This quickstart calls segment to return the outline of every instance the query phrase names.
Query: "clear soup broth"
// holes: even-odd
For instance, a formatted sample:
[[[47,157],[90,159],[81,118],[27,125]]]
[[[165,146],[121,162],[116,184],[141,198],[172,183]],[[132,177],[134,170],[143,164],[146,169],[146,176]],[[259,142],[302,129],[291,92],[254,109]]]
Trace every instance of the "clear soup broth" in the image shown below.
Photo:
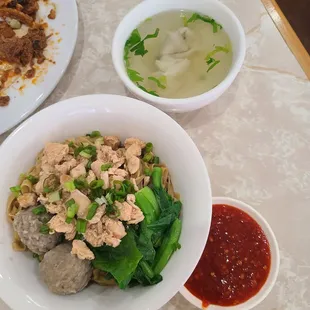
[[[227,75],[232,64],[232,49],[230,39],[222,26],[211,17],[188,11],[171,11],[158,14],[146,20],[135,29],[125,44],[124,55],[125,64],[128,75],[133,82],[143,90],[153,95],[168,98],[186,98],[196,96],[206,92],[218,85]]]

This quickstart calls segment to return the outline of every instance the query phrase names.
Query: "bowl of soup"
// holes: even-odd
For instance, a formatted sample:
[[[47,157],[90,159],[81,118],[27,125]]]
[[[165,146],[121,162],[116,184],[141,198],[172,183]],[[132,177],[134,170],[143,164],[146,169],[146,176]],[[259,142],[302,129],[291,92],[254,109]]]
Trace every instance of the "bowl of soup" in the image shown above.
[[[112,53],[113,62],[117,73],[128,90],[134,97],[141,99],[153,105],[166,112],[185,112],[198,109],[209,104],[219,98],[232,84],[241,68],[245,55],[246,48],[244,31],[239,20],[230,9],[216,0],[173,0],[169,1],[161,0],[148,0],[141,3],[129,12],[118,26],[113,40]]]

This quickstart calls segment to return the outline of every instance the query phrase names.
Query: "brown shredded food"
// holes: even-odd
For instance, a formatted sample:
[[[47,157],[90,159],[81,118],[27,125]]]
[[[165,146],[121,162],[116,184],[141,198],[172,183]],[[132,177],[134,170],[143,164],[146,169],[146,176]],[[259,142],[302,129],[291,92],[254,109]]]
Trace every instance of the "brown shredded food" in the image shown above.
[[[33,67],[36,59],[37,64],[42,64],[45,60],[44,51],[47,46],[48,37],[46,35],[43,24],[37,24],[35,21],[36,16],[39,6],[38,0],[0,0],[0,17],[3,21],[0,21],[0,62],[7,62],[13,65],[12,73],[16,75],[21,75],[23,67],[31,66],[31,69],[28,70],[25,75],[26,78],[31,78],[35,76],[35,70]],[[23,24],[28,26],[28,33],[22,37],[18,37],[13,29],[12,20],[18,28]],[[9,96],[0,96],[0,106],[6,106],[9,102]],[[2,74],[0,89],[3,88],[8,76]],[[51,10],[49,17],[51,19],[57,18],[55,10]]]

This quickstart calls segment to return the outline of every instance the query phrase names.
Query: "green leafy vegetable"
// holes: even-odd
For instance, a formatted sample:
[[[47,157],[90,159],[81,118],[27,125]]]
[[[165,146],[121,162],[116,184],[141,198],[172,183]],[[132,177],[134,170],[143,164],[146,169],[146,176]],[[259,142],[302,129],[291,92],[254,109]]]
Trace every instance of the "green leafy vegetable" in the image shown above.
[[[145,49],[144,42],[148,39],[154,38],[158,37],[159,32],[159,28],[157,28],[153,34],[148,34],[142,41],[138,30],[136,28],[133,32],[133,33],[129,39],[129,43],[127,39],[125,46],[127,45],[130,49],[131,52],[135,52],[133,53],[137,56],[139,55],[143,57],[143,56],[149,51]],[[139,42],[138,40],[139,38]]]
[[[201,15],[197,13],[195,13],[187,20],[185,20],[184,25],[187,26],[188,26],[189,23],[194,22],[198,20],[200,20],[204,22],[209,23],[212,25],[213,29],[213,33],[219,32],[218,31],[218,29],[222,29],[223,27],[212,18],[209,18],[211,17],[205,15]]]
[[[152,95],[159,97],[159,96],[156,92],[152,90],[148,90],[143,86],[142,85],[137,83],[137,86],[144,91]]]
[[[149,224],[155,221],[159,216],[160,209],[159,208],[157,201],[153,192],[150,188],[146,186],[146,187],[142,188],[140,191],[135,194],[137,206],[141,209],[145,217],[146,223]]]
[[[211,57],[206,61],[208,65],[209,65],[216,61],[214,58]]]
[[[167,80],[166,79],[164,76],[164,80],[162,79],[163,80],[153,77],[149,76],[151,77],[148,77],[149,80],[155,82],[159,88],[164,89],[166,89],[166,84],[165,86],[163,82]]]
[[[154,266],[154,270],[153,268],[155,274],[160,274],[161,272],[165,267],[170,259],[172,255],[179,247],[180,246],[178,241],[179,241],[181,230],[182,225],[180,220],[176,219],[173,223],[170,229],[168,234],[164,239],[161,246],[156,254]]]
[[[96,258],[92,262],[94,268],[110,273],[114,277],[118,284],[121,289],[125,289],[128,285],[132,278],[134,273],[136,270],[139,263],[143,256],[138,249],[135,241],[134,234],[129,230],[126,235],[122,240],[119,246],[115,248],[106,245],[101,247],[95,248],[91,248]]]
[[[134,82],[140,82],[144,81],[144,78],[140,76],[140,73],[132,69],[127,68],[127,73],[130,79]]]

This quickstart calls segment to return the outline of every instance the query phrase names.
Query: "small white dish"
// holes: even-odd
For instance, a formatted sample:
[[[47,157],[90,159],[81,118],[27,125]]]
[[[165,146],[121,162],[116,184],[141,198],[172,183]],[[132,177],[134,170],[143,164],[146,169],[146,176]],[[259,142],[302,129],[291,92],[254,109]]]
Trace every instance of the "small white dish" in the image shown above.
[[[28,119],[11,134],[0,147],[0,198],[0,296],[13,310],[54,310],[72,309],[81,310],[91,309],[96,310],[157,310],[170,300],[180,289],[191,274],[199,260],[208,236],[212,211],[212,198],[207,168],[196,146],[186,132],[170,117],[156,108],[132,98],[112,95],[93,95],[74,98],[55,104],[39,112]],[[60,296],[50,293],[38,274],[38,264],[29,253],[14,252],[11,245],[12,239],[12,228],[5,215],[7,197],[11,194],[9,188],[15,185],[21,172],[28,170],[35,162],[35,158],[46,142],[55,142],[83,135],[94,130],[98,130],[107,135],[117,135],[123,140],[128,137],[138,137],[146,141],[153,141],[156,153],[169,168],[176,191],[180,193],[183,205],[182,212],[182,231],[180,239],[181,249],[174,254],[162,274],[164,280],[156,286],[130,288],[123,291],[117,288],[106,288],[95,285],[91,285],[77,295]]]
[[[265,283],[259,292],[251,298],[245,302],[241,304],[234,306],[226,307],[214,305],[210,305],[206,308],[202,308],[202,301],[190,293],[184,285],[180,291],[180,292],[189,302],[198,308],[202,309],[215,310],[249,310],[253,308],[259,304],[265,299],[272,289],[276,281],[278,275],[280,263],[280,256],[278,244],[275,236],[270,226],[264,218],[253,208],[247,204],[238,200],[226,197],[214,197],[212,200],[213,205],[216,204],[224,204],[232,206],[237,208],[243,211],[253,218],[261,227],[265,234],[269,242],[271,253],[271,265],[269,274],[267,279]]]
[[[55,61],[55,65],[46,61],[40,66],[38,77],[36,83],[33,83],[32,80],[24,80],[20,78],[8,89],[7,94],[11,99],[8,107],[0,107],[0,135],[15,126],[31,114],[37,108],[43,103],[45,99],[49,96],[56,86],[65,72],[70,62],[75,48],[78,31],[78,13],[76,0],[52,0],[56,7],[56,19],[52,20],[47,17],[53,6],[40,0],[40,8],[37,14],[39,18],[47,22],[49,26],[46,32],[48,34],[53,33],[53,36],[49,39],[45,54],[47,58]]]
[[[142,2],[129,12],[121,22],[117,29],[113,40],[112,51],[113,62],[116,70],[122,81],[128,90],[136,97],[153,105],[166,112],[185,112],[198,109],[209,104],[219,98],[230,86],[235,79],[241,68],[245,55],[246,47],[244,31],[239,20],[229,8],[217,0],[169,0],[148,0]],[[211,90],[203,94],[193,97],[181,99],[173,99],[158,97],[148,94],[136,86],[128,77],[124,64],[124,45],[133,30],[141,23],[148,18],[160,13],[172,10],[187,10],[210,16],[220,23],[228,34],[232,43],[233,57],[233,62],[230,70],[227,76],[221,83]]]

